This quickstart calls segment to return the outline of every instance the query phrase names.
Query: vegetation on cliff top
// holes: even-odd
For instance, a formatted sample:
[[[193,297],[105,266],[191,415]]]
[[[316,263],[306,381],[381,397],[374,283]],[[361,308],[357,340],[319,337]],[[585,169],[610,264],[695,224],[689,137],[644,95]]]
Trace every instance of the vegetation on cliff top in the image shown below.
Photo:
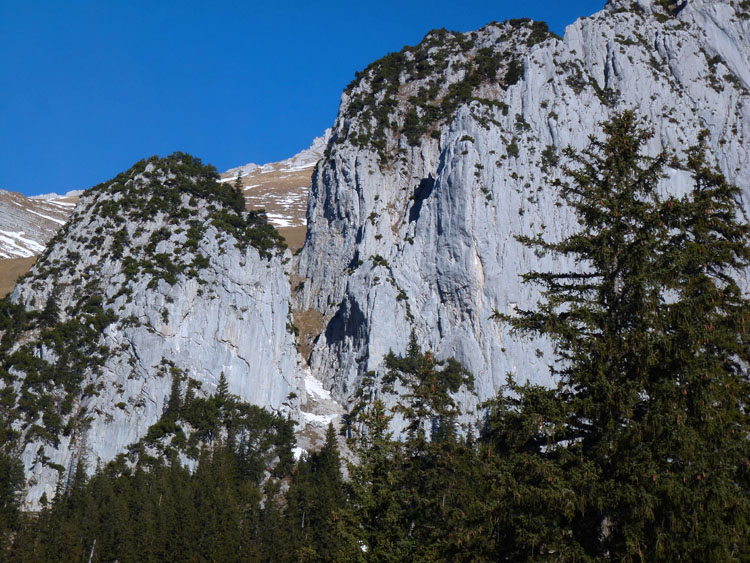
[[[82,198],[83,205],[52,241],[24,283],[47,298],[41,311],[26,310],[22,304],[13,304],[9,298],[0,301],[0,381],[2,385],[0,444],[28,443],[37,440],[56,448],[63,436],[76,436],[86,431],[91,415],[81,403],[102,391],[96,377],[111,351],[104,344],[103,332],[111,323],[140,324],[142,320],[121,318],[115,305],[130,301],[136,285],[145,281],[149,290],[161,283],[175,284],[180,276],[199,278],[199,271],[210,266],[210,242],[206,237],[209,226],[215,227],[220,254],[231,241],[242,249],[252,245],[265,258],[285,248],[279,233],[270,225],[262,211],[245,211],[243,195],[230,184],[220,183],[215,169],[188,154],[176,153],[166,158],[153,157],[136,163],[130,170],[89,190]],[[100,273],[107,261],[119,263],[121,275]],[[50,465],[41,448],[38,459]],[[65,295],[65,309],[59,300]]]
[[[505,87],[516,83],[523,75],[523,57],[527,48],[554,36],[545,23],[524,19],[515,19],[501,24],[493,23],[479,31],[463,34],[440,29],[429,32],[417,46],[404,48],[399,52],[391,53],[369,65],[365,70],[356,73],[356,78],[346,89],[349,99],[345,119],[351,128],[338,141],[350,140],[355,146],[371,148],[378,152],[382,161],[388,160],[387,133],[404,135],[409,145],[418,145],[424,136],[435,129],[437,125],[452,118],[459,106],[475,99],[477,89],[483,82]],[[476,44],[478,35],[491,26],[502,30],[498,43],[482,47]],[[409,96],[403,94],[404,90],[415,93]]]

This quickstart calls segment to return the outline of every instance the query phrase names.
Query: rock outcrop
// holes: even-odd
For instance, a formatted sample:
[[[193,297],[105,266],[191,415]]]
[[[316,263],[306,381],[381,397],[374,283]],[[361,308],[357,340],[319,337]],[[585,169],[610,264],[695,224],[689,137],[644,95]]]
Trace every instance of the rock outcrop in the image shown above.
[[[304,282],[296,296],[299,311],[315,310],[323,316],[322,330],[309,358],[311,367],[340,400],[350,400],[364,372],[382,370],[382,358],[387,351],[403,352],[412,331],[441,357],[454,356],[475,374],[479,400],[494,395],[509,375],[518,379],[550,384],[551,345],[544,340],[518,340],[492,318],[495,311],[512,314],[515,308],[534,306],[538,289],[523,285],[518,274],[533,270],[554,270],[573,266],[536,254],[516,241],[516,234],[560,238],[575,229],[575,216],[559,201],[554,182],[564,178],[562,148],[582,149],[613,113],[632,108],[655,130],[648,152],[672,151],[678,159],[706,128],[710,152],[723,173],[743,190],[745,209],[750,201],[750,95],[750,17],[742,2],[693,0],[680,2],[611,1],[603,11],[568,26],[563,39],[551,35],[542,23],[522,20],[491,24],[472,33],[430,32],[419,45],[385,57],[364,70],[345,91],[328,148],[313,177],[308,209],[308,234],[296,268]],[[692,179],[676,165],[663,181],[666,190],[683,191]],[[465,395],[464,406],[471,407],[477,400]]]
[[[3,388],[15,398],[18,413],[12,425],[24,446],[22,457],[29,481],[27,503],[31,508],[43,493],[52,498],[59,473],[69,474],[79,456],[85,456],[90,470],[124,452],[129,444],[138,441],[163,413],[174,374],[195,382],[199,393],[213,394],[223,372],[231,393],[250,403],[295,416],[303,377],[290,328],[289,251],[284,250],[278,235],[259,214],[244,211],[244,198],[228,184],[220,184],[215,170],[186,155],[177,154],[165,159],[144,160],[113,180],[85,192],[67,225],[57,234],[28,276],[17,285],[10,298],[17,310],[3,332]],[[30,313],[15,314],[23,308]]]

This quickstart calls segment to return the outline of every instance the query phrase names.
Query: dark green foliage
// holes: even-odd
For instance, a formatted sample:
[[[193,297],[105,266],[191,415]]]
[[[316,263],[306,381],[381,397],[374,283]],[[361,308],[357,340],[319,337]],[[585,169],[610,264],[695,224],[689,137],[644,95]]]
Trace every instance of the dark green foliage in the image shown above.
[[[350,96],[347,112],[350,118],[359,117],[358,129],[345,132],[336,142],[348,140],[357,146],[370,148],[378,152],[381,162],[386,162],[392,157],[386,144],[388,130],[404,135],[409,146],[417,146],[427,137],[439,138],[438,126],[454,116],[459,107],[474,100],[477,89],[483,83],[510,85],[517,83],[523,76],[524,68],[521,60],[526,51],[520,46],[503,50],[503,46],[520,35],[523,47],[531,46],[554,36],[544,23],[526,19],[491,25],[502,29],[501,42],[497,47],[476,48],[474,35],[437,30],[428,33],[420,44],[386,56],[356,74],[356,78],[345,90]],[[454,82],[445,82],[445,72],[450,64],[461,64],[465,70],[461,79]],[[405,100],[398,95],[403,84],[417,85],[416,94]],[[450,62],[451,57],[467,58],[465,63]],[[399,132],[398,123],[404,123]],[[489,105],[500,105],[496,102]]]
[[[28,429],[23,439],[27,442],[37,437],[55,446],[62,435],[87,423],[85,412],[71,413],[74,398],[93,393],[93,385],[86,390],[82,389],[82,383],[87,376],[95,374],[103,363],[107,351],[101,344],[101,334],[116,318],[111,311],[103,309],[101,296],[96,294],[85,296],[76,304],[77,315],[63,322],[59,320],[60,313],[55,289],[41,314],[27,312],[22,306],[11,304],[8,299],[0,300],[0,322],[4,323],[5,330],[0,347],[0,375],[6,384],[19,380],[17,388],[9,386],[0,391],[0,413],[4,428],[0,433],[0,445],[13,442],[19,438],[18,432],[11,431],[11,424],[18,420],[24,420],[23,429]],[[25,334],[36,329],[41,329],[37,340],[16,346],[13,352],[9,353],[10,348]],[[53,363],[40,357],[39,344],[55,354]],[[11,371],[21,375],[11,376]]]
[[[546,172],[550,172],[552,168],[556,167],[559,162],[559,156],[556,147],[553,145],[549,145],[541,152],[542,160],[542,170]]]
[[[138,466],[133,470],[121,462],[114,462],[93,476],[88,482],[72,487],[70,492],[34,519],[27,519],[18,533],[8,560],[27,561],[75,560],[86,561],[163,561],[167,560],[186,561],[199,555],[202,560],[229,560],[258,558],[259,550],[252,540],[257,530],[254,526],[259,519],[261,494],[259,484],[239,478],[237,453],[226,447],[218,447],[202,456],[197,471],[192,475],[183,467],[156,462],[147,468]]]
[[[39,321],[46,326],[50,326],[57,323],[60,312],[57,291],[53,290],[48,297],[46,304],[40,315]]]
[[[8,546],[9,533],[16,528],[19,515],[19,506],[24,483],[23,467],[15,452],[0,450],[0,550],[5,551]]]
[[[516,59],[513,59],[509,64],[508,69],[504,77],[504,80],[507,85],[512,85],[517,83],[523,76],[524,68],[523,63]]]
[[[413,109],[408,112],[406,116],[403,131],[407,138],[408,143],[413,146],[418,145],[424,133],[424,127],[420,122],[416,109]]]
[[[412,437],[422,439],[428,438],[435,440],[455,435],[455,427],[458,409],[452,395],[463,389],[473,391],[473,377],[453,358],[443,361],[437,361],[430,351],[422,353],[415,336],[412,332],[406,356],[397,356],[391,352],[383,360],[388,371],[383,378],[384,392],[396,393],[396,385],[405,392],[399,392],[399,399],[395,412],[403,416],[407,423],[407,429]]]
[[[624,560],[661,560],[679,554],[689,560],[742,560],[749,556],[750,496],[748,399],[750,391],[746,368],[750,355],[750,343],[744,327],[750,317],[750,306],[732,275],[750,264],[750,239],[747,226],[739,222],[738,191],[705,164],[702,148],[695,148],[686,162],[694,177],[694,190],[682,198],[662,196],[657,188],[667,157],[646,158],[640,152],[651,133],[639,127],[632,112],[625,112],[604,125],[606,140],[594,142],[583,154],[567,153],[577,166],[568,170],[572,181],[562,187],[562,196],[576,211],[582,231],[554,244],[538,238],[521,240],[543,251],[566,255],[585,265],[583,272],[531,272],[524,279],[542,285],[545,295],[537,310],[520,311],[517,318],[503,317],[516,331],[547,334],[553,341],[560,359],[555,369],[561,384],[554,390],[512,386],[518,399],[498,399],[494,405],[487,440],[508,452],[512,477],[528,485],[530,498],[547,498],[554,507],[529,521],[521,506],[513,510],[524,517],[513,537],[518,557],[530,557],[534,549],[554,550],[574,558],[612,558]],[[549,479],[528,481],[531,466]]]
[[[291,425],[268,412],[237,401],[228,395],[222,401],[223,420],[218,423],[225,438],[216,437],[212,446],[203,445],[194,473],[180,465],[174,456],[168,464],[162,459],[148,456],[142,444],[134,467],[121,456],[87,479],[84,459],[80,457],[67,487],[60,487],[54,502],[35,517],[25,518],[13,526],[15,536],[12,547],[2,560],[23,561],[80,560],[84,561],[199,560],[233,561],[238,560],[289,560],[289,542],[265,540],[278,532],[269,526],[283,526],[283,521],[272,513],[278,506],[278,483],[271,478],[263,485],[270,464],[281,447],[292,449],[293,435],[285,431],[282,439],[278,429]],[[178,373],[173,380],[172,393],[162,421],[176,421],[175,409],[179,411],[200,401],[193,396],[185,396],[184,406],[180,400]],[[338,470],[338,452],[328,444],[319,455],[319,467],[327,476]],[[3,458],[0,456],[0,493],[17,481],[7,478]],[[342,499],[340,477],[331,482]],[[278,476],[289,479],[289,470]],[[281,528],[285,541],[291,536]],[[288,444],[281,444],[280,439],[291,440]],[[215,396],[203,401],[220,400]]]
[[[2,331],[2,340],[0,340],[0,352],[5,353],[23,330],[32,323],[37,315],[35,312],[27,311],[23,305],[12,303],[8,297],[0,299],[0,331]]]
[[[507,146],[507,152],[509,156],[514,158],[518,157],[519,153],[519,148],[515,140],[511,141]]]
[[[410,549],[406,526],[406,509],[409,500],[402,488],[402,477],[398,467],[403,463],[402,444],[394,440],[389,427],[393,417],[388,414],[382,401],[377,399],[368,407],[362,401],[352,420],[359,428],[356,451],[360,462],[349,466],[351,478],[349,485],[349,496],[352,504],[345,513],[347,527],[366,548],[369,556],[374,560],[395,561],[405,560]]]
[[[291,534],[288,538],[289,546],[295,560],[315,560],[334,561],[347,560],[357,554],[358,547],[352,540],[352,533],[346,529],[346,523],[342,516],[346,501],[341,473],[341,462],[333,426],[329,425],[326,435],[326,442],[322,449],[303,459],[299,462],[287,495],[287,509],[285,515],[285,526]]]
[[[542,42],[551,37],[561,39],[559,36],[549,30],[547,23],[542,21],[533,21],[531,24],[531,32],[526,39],[526,43],[528,46],[532,46]]]
[[[393,412],[401,416],[408,426],[403,441],[395,441],[389,428],[393,419],[381,399],[371,400],[376,382],[372,373],[366,375],[362,383],[359,402],[348,420],[357,428],[356,452],[360,463],[350,466],[351,481],[348,486],[350,503],[345,513],[348,530],[366,550],[366,559],[381,561],[427,560],[476,560],[479,551],[465,551],[478,533],[479,526],[474,518],[475,480],[479,467],[474,446],[457,435],[457,419],[460,412],[451,395],[463,389],[471,389],[473,378],[453,359],[438,363],[430,352],[422,352],[413,335],[404,357],[390,353],[384,360],[388,371],[383,378],[382,392],[397,399]]]
[[[228,383],[225,376],[223,370],[220,375],[219,382],[217,388],[217,395],[220,401],[224,404],[229,398]]]
[[[374,267],[381,266],[388,268],[390,267],[388,261],[380,255],[379,254],[371,257],[371,260]]]

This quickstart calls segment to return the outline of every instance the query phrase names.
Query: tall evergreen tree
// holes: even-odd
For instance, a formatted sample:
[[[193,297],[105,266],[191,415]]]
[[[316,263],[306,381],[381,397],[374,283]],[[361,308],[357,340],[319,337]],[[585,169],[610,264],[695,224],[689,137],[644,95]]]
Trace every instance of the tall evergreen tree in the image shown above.
[[[550,394],[531,387],[515,388],[521,399],[498,398],[490,426],[490,440],[518,452],[518,447],[551,465],[550,470],[567,468],[558,485],[578,492],[583,500],[557,524],[567,528],[568,539],[555,539],[546,549],[580,549],[588,557],[607,557],[628,560],[655,560],[678,556],[693,560],[738,560],[748,556],[750,438],[748,365],[750,349],[745,327],[750,315],[750,305],[732,276],[750,263],[750,239],[746,225],[739,220],[738,191],[705,164],[702,148],[695,149],[687,160],[696,186],[684,197],[662,196],[657,188],[667,156],[645,157],[641,150],[652,133],[639,125],[633,112],[625,112],[604,125],[605,136],[580,154],[568,150],[570,183],[562,186],[561,195],[575,211],[582,230],[558,242],[523,238],[528,246],[573,258],[580,268],[569,272],[531,272],[524,279],[542,286],[544,299],[535,310],[519,311],[517,318],[498,315],[519,332],[547,334],[552,340],[559,358],[555,372],[561,384]],[[526,427],[511,424],[514,416]],[[528,417],[530,404],[538,411]]]
[[[453,358],[443,361],[436,360],[431,351],[423,352],[416,339],[416,335],[412,332],[406,354],[399,357],[391,351],[384,359],[387,372],[383,379],[385,393],[395,394],[395,384],[401,385],[405,393],[400,393],[394,411],[402,415],[407,423],[407,428],[411,437],[420,441],[427,439],[437,439],[455,435],[455,423],[460,412],[452,395],[462,389],[473,391],[473,376],[457,361]]]
[[[228,387],[228,383],[225,375],[222,370],[220,377],[217,387],[216,396],[220,401],[222,405],[230,398]]]
[[[473,376],[454,358],[439,362],[430,351],[423,351],[413,333],[405,355],[390,353],[383,359],[387,370],[383,378],[383,393],[392,397],[395,404],[391,412],[401,416],[407,427],[402,441],[395,441],[389,429],[393,416],[380,398],[370,402],[375,381],[373,373],[365,378],[359,403],[353,412],[359,424],[357,452],[360,464],[350,467],[352,477],[350,487],[352,506],[358,517],[354,522],[367,559],[392,561],[409,560],[460,560],[466,555],[460,547],[467,537],[464,519],[473,496],[468,486],[473,453],[459,436],[456,426],[461,412],[453,396],[462,389],[473,390]]]
[[[7,537],[16,526],[19,515],[19,509],[24,480],[23,465],[14,451],[7,452],[0,449],[0,550],[5,550]]]
[[[288,504],[285,521],[297,558],[301,560],[322,560],[331,561],[345,559],[345,553],[352,551],[349,536],[343,529],[342,513],[345,502],[342,482],[341,463],[335,429],[330,423],[326,433],[326,441],[321,450],[303,458],[299,463],[287,496]]]
[[[59,320],[60,309],[58,299],[58,295],[59,291],[56,285],[48,296],[45,306],[40,315],[39,319],[41,324],[45,326],[52,326]]]
[[[389,414],[382,400],[376,398],[369,406],[360,405],[357,415],[358,438],[354,450],[359,462],[349,464],[350,479],[347,484],[349,504],[344,516],[347,530],[352,534],[368,559],[378,561],[407,561],[412,550],[404,507],[406,503],[401,468],[403,461],[402,444],[394,440],[390,427],[393,416]]]

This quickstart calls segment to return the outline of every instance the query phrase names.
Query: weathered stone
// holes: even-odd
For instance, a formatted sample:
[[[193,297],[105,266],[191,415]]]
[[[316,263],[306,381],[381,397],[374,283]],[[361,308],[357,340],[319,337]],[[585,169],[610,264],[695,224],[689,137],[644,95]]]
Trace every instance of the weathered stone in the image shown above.
[[[513,237],[540,234],[559,239],[577,228],[574,216],[560,202],[553,181],[563,179],[561,150],[568,145],[581,150],[613,113],[632,108],[655,130],[647,149],[652,155],[666,148],[680,157],[698,139],[699,130],[709,129],[709,149],[722,171],[744,191],[744,207],[750,211],[750,146],[745,137],[750,131],[750,42],[738,2],[693,0],[673,16],[649,0],[611,2],[605,10],[568,26],[563,39],[549,38],[524,50],[523,77],[514,84],[503,85],[503,71],[508,52],[518,53],[519,43],[506,24],[493,24],[465,37],[476,45],[469,50],[453,49],[448,69],[419,79],[402,73],[397,100],[397,130],[385,129],[389,161],[381,165],[376,149],[359,147],[350,132],[363,126],[363,113],[351,109],[352,100],[363,99],[374,88],[367,73],[343,96],[327,158],[317,165],[308,208],[308,238],[297,263],[298,275],[306,280],[297,297],[299,309],[318,309],[328,322],[311,355],[311,367],[340,400],[350,400],[364,372],[382,370],[382,358],[387,351],[404,352],[411,331],[442,357],[454,356],[475,373],[479,400],[493,396],[510,375],[520,381],[550,383],[548,364],[554,360],[548,341],[513,338],[492,316],[494,311],[511,314],[516,307],[532,307],[538,299],[537,288],[521,285],[521,272],[570,268],[572,264],[533,253]],[[463,78],[461,70],[481,48],[490,48],[500,65],[496,80],[480,84],[472,96],[486,100],[464,103],[434,136],[424,135],[417,146],[411,146],[403,131],[414,83],[436,82],[444,89]],[[689,175],[678,169],[669,169],[663,189],[680,192],[690,185]],[[467,408],[477,404],[471,397],[462,398]]]

